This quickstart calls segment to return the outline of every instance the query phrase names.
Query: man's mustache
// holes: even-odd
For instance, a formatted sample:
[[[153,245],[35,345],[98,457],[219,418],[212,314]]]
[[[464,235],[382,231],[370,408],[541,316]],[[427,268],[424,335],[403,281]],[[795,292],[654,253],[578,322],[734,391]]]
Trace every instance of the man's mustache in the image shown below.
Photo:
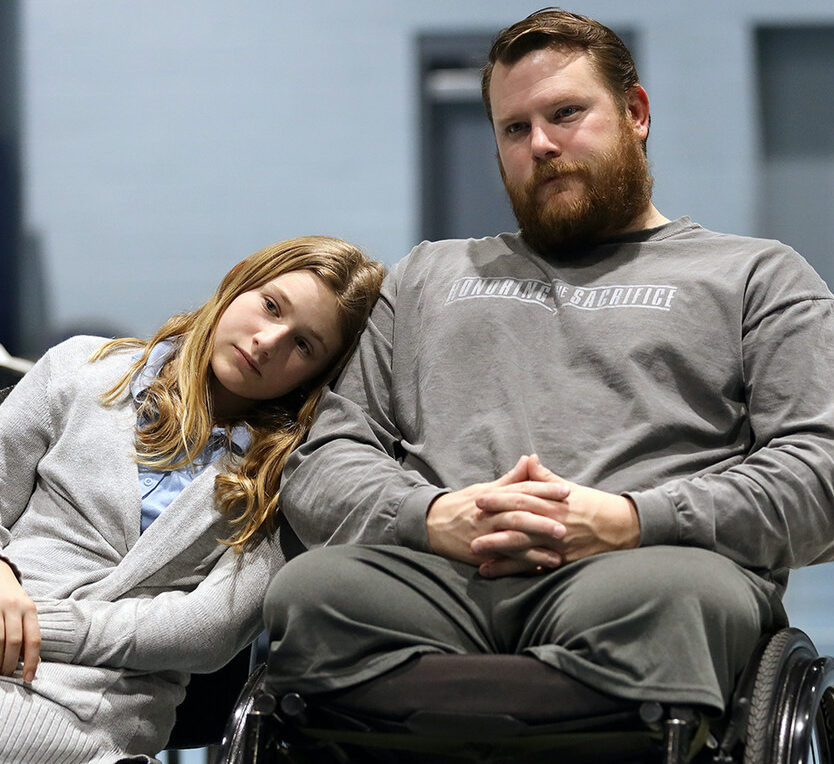
[[[590,171],[589,165],[584,162],[556,160],[546,160],[538,163],[535,167],[529,182],[535,187],[542,183],[556,178],[574,175],[587,176]]]

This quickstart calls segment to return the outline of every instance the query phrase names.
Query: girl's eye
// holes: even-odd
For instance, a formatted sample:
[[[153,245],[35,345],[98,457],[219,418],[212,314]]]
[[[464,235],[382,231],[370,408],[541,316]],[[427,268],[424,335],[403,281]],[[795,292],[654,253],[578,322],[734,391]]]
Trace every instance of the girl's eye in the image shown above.
[[[271,313],[278,313],[278,306],[276,302],[270,298],[266,297],[264,301],[265,308]]]

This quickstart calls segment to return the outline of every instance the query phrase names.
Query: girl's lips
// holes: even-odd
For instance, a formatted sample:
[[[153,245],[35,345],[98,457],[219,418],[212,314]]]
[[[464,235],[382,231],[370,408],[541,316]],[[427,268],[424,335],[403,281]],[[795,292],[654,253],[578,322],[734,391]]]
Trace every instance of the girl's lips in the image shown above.
[[[258,365],[252,357],[247,353],[239,347],[235,346],[236,351],[242,359],[250,368],[253,371],[259,376],[261,375],[260,369]]]

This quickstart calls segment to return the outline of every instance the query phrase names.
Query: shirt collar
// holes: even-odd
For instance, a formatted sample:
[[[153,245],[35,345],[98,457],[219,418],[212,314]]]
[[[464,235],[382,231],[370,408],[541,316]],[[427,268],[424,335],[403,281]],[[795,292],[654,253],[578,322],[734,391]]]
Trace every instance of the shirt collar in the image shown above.
[[[169,340],[163,340],[153,346],[144,367],[137,372],[131,382],[129,387],[131,395],[137,407],[140,405],[147,389],[159,374],[162,368],[176,350],[176,343]],[[243,424],[238,424],[231,427],[230,437],[233,451],[238,455],[242,455],[247,449],[251,441],[251,435],[249,429]],[[226,429],[214,426],[212,430],[212,437],[226,437]],[[141,353],[136,353],[130,359],[133,363],[141,357]]]
[[[152,347],[144,367],[135,374],[130,384],[130,392],[135,402],[140,404],[148,387],[158,376],[164,364],[173,353],[175,346],[172,341],[166,340],[158,343]],[[131,362],[135,362],[141,357],[141,353],[136,353],[131,358]]]

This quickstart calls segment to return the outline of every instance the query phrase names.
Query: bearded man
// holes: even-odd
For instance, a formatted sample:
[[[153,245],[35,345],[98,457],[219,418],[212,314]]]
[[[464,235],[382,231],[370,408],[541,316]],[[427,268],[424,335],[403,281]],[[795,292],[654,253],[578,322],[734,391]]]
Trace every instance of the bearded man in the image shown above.
[[[423,653],[524,653],[612,696],[684,703],[720,713],[760,634],[787,624],[781,601],[789,569],[834,557],[834,297],[800,255],[776,242],[712,233],[686,218],[669,221],[653,205],[645,145],[649,130],[649,103],[628,50],[609,29],[590,19],[550,8],[501,31],[484,72],[482,93],[494,129],[502,173],[521,231],[491,238],[422,243],[392,269],[354,359],[322,404],[307,442],[288,462],[280,503],[287,521],[308,549],[277,574],[264,609],[271,636],[270,681],[275,690],[333,691],[373,679]]]

